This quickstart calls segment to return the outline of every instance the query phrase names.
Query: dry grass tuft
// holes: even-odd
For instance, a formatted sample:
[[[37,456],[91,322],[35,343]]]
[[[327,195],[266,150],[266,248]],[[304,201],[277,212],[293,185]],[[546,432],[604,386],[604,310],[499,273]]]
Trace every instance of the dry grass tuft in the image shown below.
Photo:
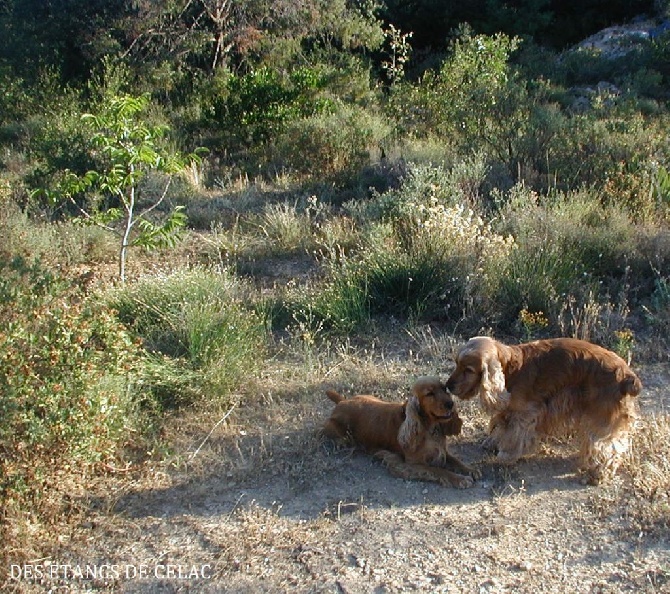
[[[666,537],[670,522],[670,416],[663,413],[652,413],[641,418],[633,441],[633,447],[620,471],[620,478],[596,491],[589,499],[592,511],[600,518],[609,517],[617,523],[617,528],[624,533],[631,533],[639,540],[654,540]]]
[[[626,497],[625,504],[636,529],[649,534],[660,534],[666,532],[670,525],[670,416],[666,414],[652,414],[642,419],[634,441],[634,448],[627,465],[627,469],[631,476],[633,496]]]

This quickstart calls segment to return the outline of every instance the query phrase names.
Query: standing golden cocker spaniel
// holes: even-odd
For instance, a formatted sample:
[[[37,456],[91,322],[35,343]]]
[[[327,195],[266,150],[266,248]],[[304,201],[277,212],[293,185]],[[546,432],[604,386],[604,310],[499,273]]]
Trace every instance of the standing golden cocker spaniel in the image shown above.
[[[585,482],[596,484],[616,471],[622,456],[630,446],[630,434],[637,416],[635,398],[641,392],[642,384],[623,359],[614,353],[589,342],[568,338],[541,340],[513,346],[504,344],[489,337],[479,336],[469,340],[456,356],[456,368],[445,385],[452,393],[463,399],[478,397],[483,408],[491,415],[488,444],[498,450],[497,461],[510,464],[533,452],[542,436],[576,431],[580,439],[580,465],[585,474]]]
[[[460,434],[462,422],[455,410],[453,399],[437,377],[421,377],[414,383],[411,397],[404,403],[385,402],[371,395],[360,395],[347,399],[333,391],[326,391],[327,395],[336,405],[330,417],[323,426],[322,432],[325,436],[335,439],[350,439],[384,462],[393,475],[404,479],[433,481],[460,488],[471,487],[480,475],[478,471],[462,463],[448,452],[446,436]]]

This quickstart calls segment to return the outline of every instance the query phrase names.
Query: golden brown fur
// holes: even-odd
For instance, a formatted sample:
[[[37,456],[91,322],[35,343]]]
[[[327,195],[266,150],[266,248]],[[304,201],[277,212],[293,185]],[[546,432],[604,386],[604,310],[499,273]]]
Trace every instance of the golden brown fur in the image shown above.
[[[434,481],[462,488],[471,487],[480,474],[448,453],[446,436],[460,433],[462,422],[453,407],[453,400],[438,378],[425,377],[417,380],[412,389],[412,396],[404,403],[385,402],[373,396],[361,395],[346,399],[333,391],[327,391],[327,395],[336,405],[330,417],[323,426],[323,434],[334,439],[351,439],[357,444],[383,461],[394,475],[406,479]]]
[[[478,397],[482,406],[491,416],[488,443],[499,451],[497,459],[504,463],[513,463],[523,456],[533,453],[541,436],[576,430],[580,438],[580,461],[587,481],[594,484],[615,471],[630,443],[630,434],[637,416],[635,398],[641,391],[642,384],[623,359],[614,353],[592,343],[570,338],[543,340],[512,346],[504,344],[488,337],[476,337],[469,340],[456,357],[457,366],[446,383],[448,390],[463,399]]]

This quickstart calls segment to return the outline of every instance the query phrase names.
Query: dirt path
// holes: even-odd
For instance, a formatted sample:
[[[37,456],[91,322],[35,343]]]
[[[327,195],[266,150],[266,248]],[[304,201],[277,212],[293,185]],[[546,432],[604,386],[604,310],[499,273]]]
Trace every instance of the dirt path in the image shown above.
[[[93,508],[74,532],[65,538],[55,560],[62,568],[46,579],[17,581],[18,590],[80,592],[99,590],[127,592],[343,592],[347,593],[436,592],[603,592],[670,592],[670,536],[659,526],[644,526],[622,501],[628,491],[626,475],[606,487],[583,487],[575,480],[572,450],[559,443],[549,444],[542,455],[523,462],[509,471],[488,462],[479,445],[485,422],[468,402],[460,406],[467,425],[452,450],[466,461],[479,462],[484,476],[474,488],[461,491],[428,483],[406,482],[390,477],[384,468],[366,456],[315,438],[315,430],[331,409],[319,385],[298,395],[265,395],[265,407],[236,410],[235,420],[214,434],[191,462],[185,454],[178,470],[167,472],[157,468],[152,477],[135,483],[126,481],[92,501]],[[669,371],[667,366],[642,368],[644,415],[667,414],[670,409]],[[97,575],[79,575],[88,568]]]

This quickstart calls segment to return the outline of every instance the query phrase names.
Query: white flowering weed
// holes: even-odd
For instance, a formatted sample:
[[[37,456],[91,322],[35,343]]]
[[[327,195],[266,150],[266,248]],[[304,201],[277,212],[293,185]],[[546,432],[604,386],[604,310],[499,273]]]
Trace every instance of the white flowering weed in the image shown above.
[[[461,257],[467,257],[475,262],[479,268],[490,264],[503,264],[516,246],[512,235],[504,236],[495,232],[490,223],[486,221],[473,210],[462,205],[456,206],[446,206],[432,197],[427,203],[406,203],[403,210],[411,217],[410,230],[416,234],[415,245],[441,245],[445,250]]]

